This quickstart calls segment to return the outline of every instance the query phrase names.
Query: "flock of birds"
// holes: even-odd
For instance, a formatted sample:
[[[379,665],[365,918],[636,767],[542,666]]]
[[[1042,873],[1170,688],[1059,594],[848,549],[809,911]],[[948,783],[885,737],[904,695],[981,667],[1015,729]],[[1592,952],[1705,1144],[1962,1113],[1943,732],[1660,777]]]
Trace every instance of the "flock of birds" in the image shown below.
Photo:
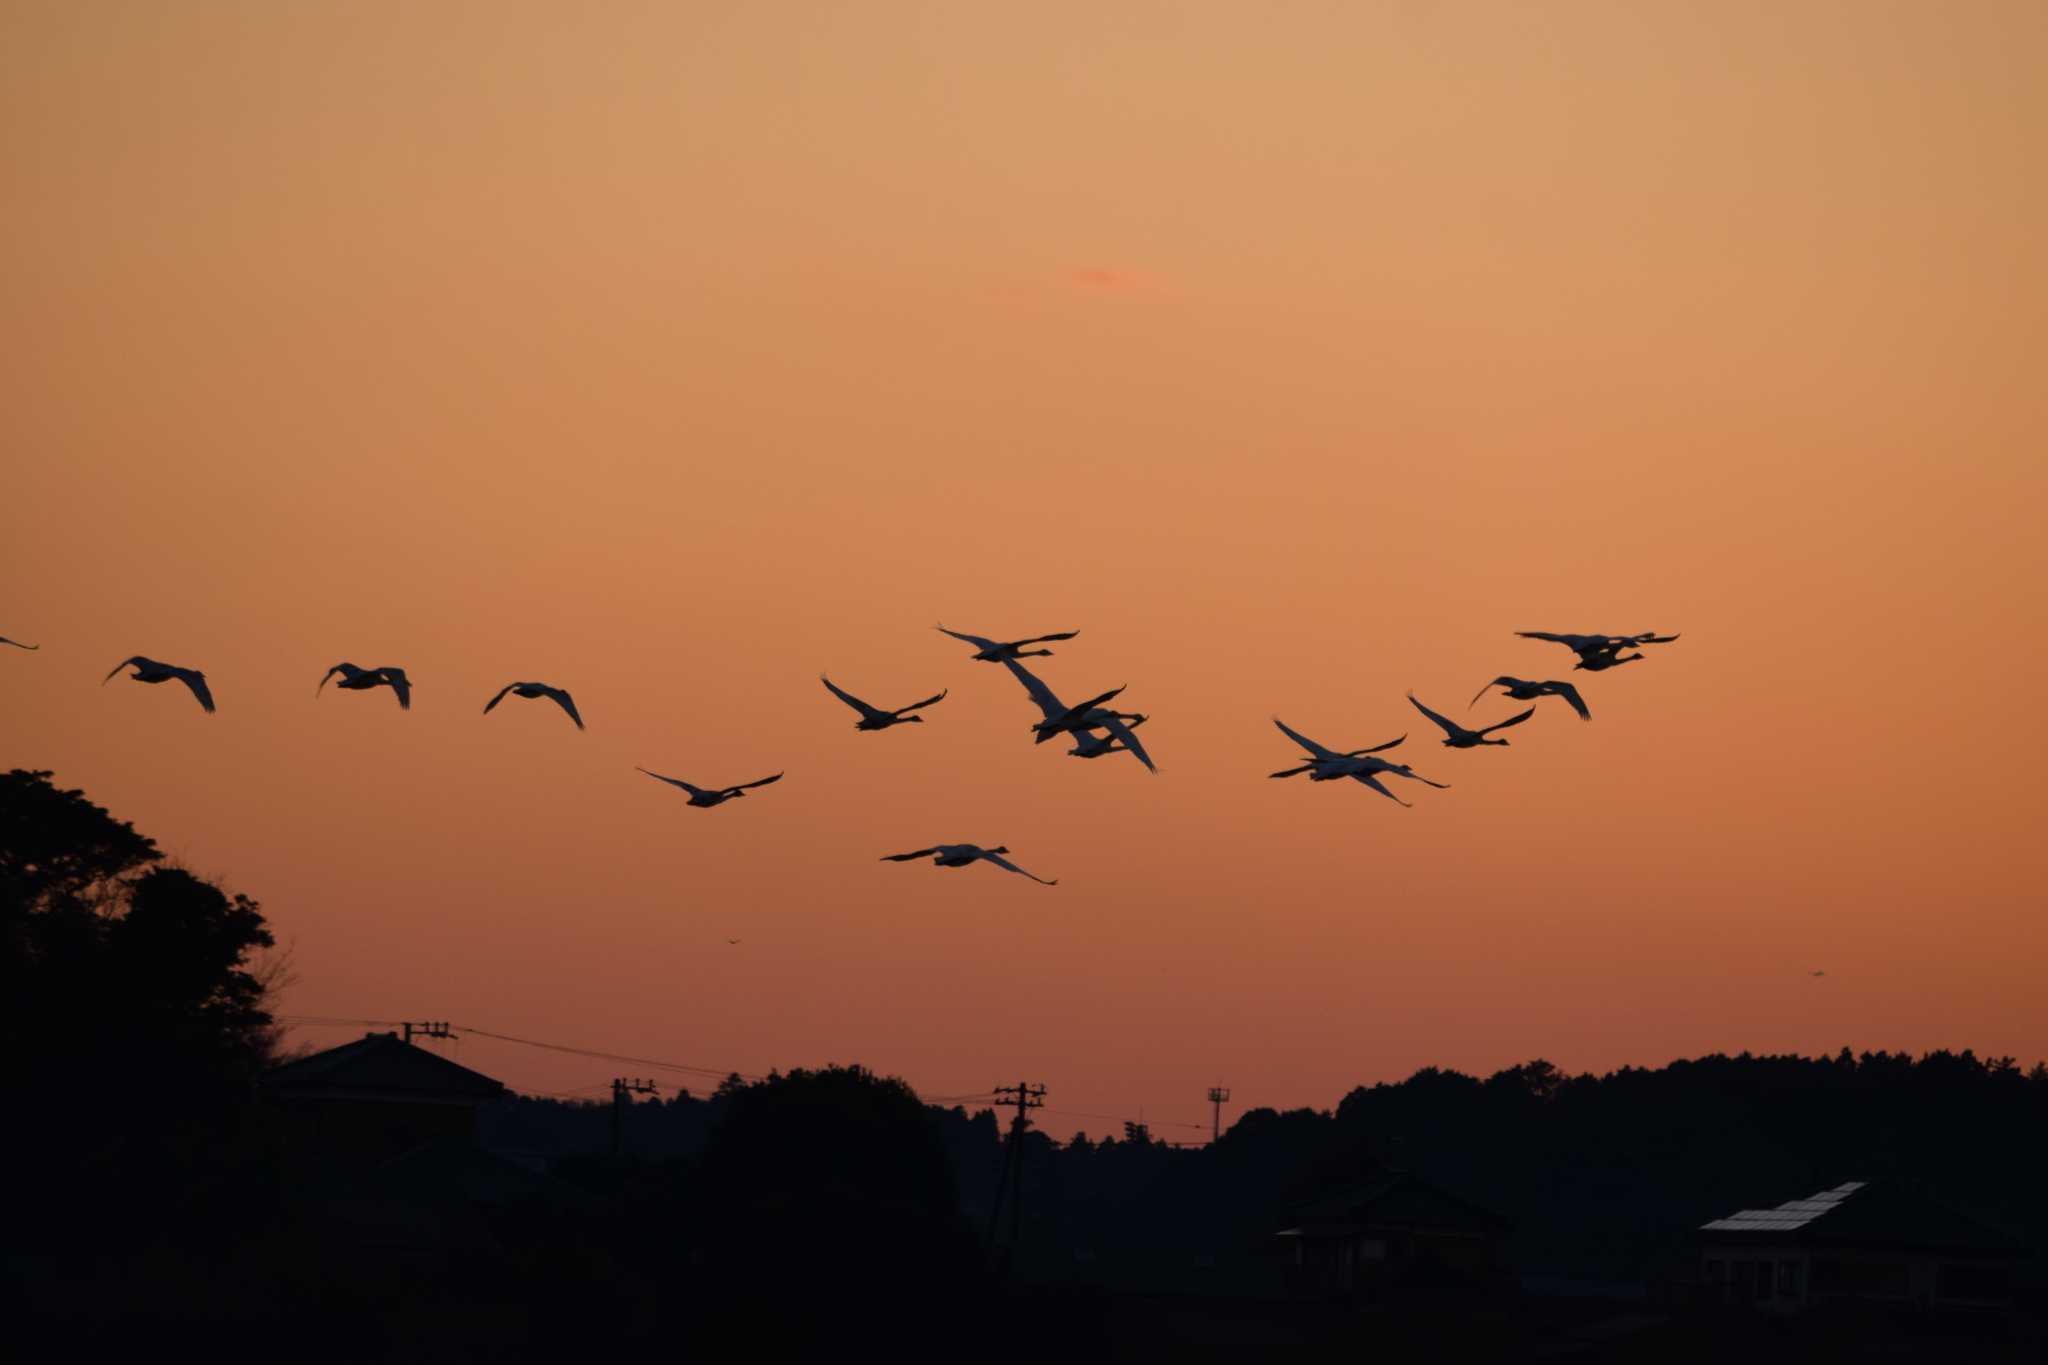
[[[1063,737],[1071,741],[1070,756],[1090,759],[1128,752],[1152,772],[1158,769],[1135,733],[1149,717],[1109,706],[1125,690],[1123,685],[1069,706],[1020,661],[1054,653],[1042,645],[1077,638],[1076,630],[1000,642],[940,626],[939,631],[974,648],[973,661],[1001,664],[1022,687],[1041,717],[1030,726],[1036,744]],[[1269,775],[1275,779],[1307,774],[1312,782],[1352,779],[1405,807],[1409,805],[1379,780],[1390,775],[1444,790],[1447,786],[1376,755],[1404,743],[1406,735],[1366,748],[1335,752],[1273,718],[1278,729],[1305,752],[1308,761]],[[1575,671],[1600,672],[1644,658],[1644,646],[1667,644],[1680,637],[1649,632],[1619,636],[1521,631],[1519,637],[1562,644],[1576,655]],[[985,862],[1045,885],[1054,885],[1007,860],[1008,847],[953,842],[886,856],[881,861],[902,862],[930,859],[936,866],[954,868]],[[181,682],[209,714],[217,708],[204,672],[137,655],[124,660],[107,673],[101,686],[130,667],[129,679],[150,685]],[[950,689],[891,710],[873,706],[820,675],[825,689],[857,714],[856,731],[876,732],[925,720],[917,713],[944,700]],[[402,709],[410,710],[412,683],[403,667],[364,668],[344,661],[329,668],[316,688],[316,698],[338,674],[337,690],[366,691],[388,686]],[[1410,692],[1410,704],[1443,731],[1446,748],[1505,746],[1510,742],[1493,734],[1527,722],[1535,713],[1534,705],[1494,724],[1473,730],[1431,709]],[[1495,687],[1515,702],[1560,697],[1585,721],[1591,712],[1573,683],[1501,675],[1477,691],[1467,709]],[[783,772],[749,782],[712,789],[638,767],[642,773],[686,793],[690,807],[712,808],[781,780]],[[582,730],[585,724],[569,691],[539,681],[506,683],[482,708],[487,715],[508,696],[552,701]],[[27,650],[40,649],[0,635],[0,644]]]

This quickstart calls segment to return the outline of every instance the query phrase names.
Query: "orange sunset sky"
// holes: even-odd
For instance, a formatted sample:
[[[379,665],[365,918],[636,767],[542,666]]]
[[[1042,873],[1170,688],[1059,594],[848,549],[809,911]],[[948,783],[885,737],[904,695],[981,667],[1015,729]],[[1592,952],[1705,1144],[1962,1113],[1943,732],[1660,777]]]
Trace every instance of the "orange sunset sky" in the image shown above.
[[[261,899],[296,973],[285,1014],[457,1020],[516,1035],[749,1072],[855,1060],[940,1095],[1043,1080],[1051,1131],[1206,1123],[1205,1086],[1231,1085],[1233,1107],[1318,1105],[1430,1063],[1484,1072],[1541,1055],[1574,1072],[1725,1050],[1936,1049],[2048,1056],[2041,782],[2048,741],[2043,348],[2048,9],[2033,3],[625,3],[51,3],[0,6],[5,319],[0,632],[43,647],[0,657],[0,762],[52,769],[201,872]],[[1005,637],[1079,628],[1041,671],[1070,701],[1123,683],[1161,773],[1030,744],[1025,695],[931,624]],[[1593,724],[1548,701],[1504,750],[1445,751],[1402,694],[1452,712],[1499,672],[1582,681]],[[1296,759],[1272,715],[1340,749],[1410,735],[1394,755],[1453,789],[1404,784],[1405,811],[1355,785],[1268,781]],[[571,1091],[635,1069],[466,1038],[450,1054],[521,1087]],[[1513,632],[1651,630],[1685,638],[1600,676]],[[997,844],[1058,887],[877,857],[952,840]],[[134,652],[206,670],[221,707],[210,719],[180,689],[98,681]],[[818,671],[884,706],[952,688],[924,725],[860,735]],[[313,687],[340,659],[410,670],[416,706]],[[787,769],[783,783],[703,812],[634,765],[719,785]],[[482,703],[513,678],[569,687],[589,732],[541,702]]]

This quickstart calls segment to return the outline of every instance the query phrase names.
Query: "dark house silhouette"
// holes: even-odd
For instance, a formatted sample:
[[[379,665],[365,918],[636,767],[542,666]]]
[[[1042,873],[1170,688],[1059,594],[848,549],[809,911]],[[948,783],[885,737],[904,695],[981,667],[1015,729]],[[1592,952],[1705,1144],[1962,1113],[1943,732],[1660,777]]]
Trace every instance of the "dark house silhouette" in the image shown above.
[[[1851,1182],[1767,1209],[1743,1210],[1699,1228],[1700,1277],[1707,1299],[1790,1312],[1829,1300],[1862,1300],[1926,1305],[2002,1307],[2012,1302],[2011,1281],[2026,1252],[2016,1240],[1897,1182]]]
[[[474,1142],[478,1107],[506,1094],[504,1084],[388,1033],[372,1033],[357,1041],[286,1063],[270,1070],[261,1083],[265,1098],[283,1110],[300,1142],[362,1160],[388,1159],[427,1143],[441,1141]]]
[[[1475,1290],[1497,1286],[1504,1278],[1503,1240],[1510,1227],[1507,1219],[1405,1171],[1386,1171],[1299,1208],[1288,1227],[1274,1235],[1288,1260],[1288,1285],[1298,1292],[1378,1300],[1393,1292],[1416,1290]]]

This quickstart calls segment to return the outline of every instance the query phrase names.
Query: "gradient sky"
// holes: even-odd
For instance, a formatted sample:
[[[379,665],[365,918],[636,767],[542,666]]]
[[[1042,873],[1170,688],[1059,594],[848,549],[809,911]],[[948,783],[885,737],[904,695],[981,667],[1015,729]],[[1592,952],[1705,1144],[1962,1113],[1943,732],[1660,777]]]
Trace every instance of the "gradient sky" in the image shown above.
[[[871,4],[95,4],[0,6],[4,480],[0,632],[44,645],[0,658],[0,762],[53,769],[202,872],[259,898],[293,957],[288,1014],[461,1020],[515,1034],[744,1071],[856,1060],[938,1095],[1043,1080],[1052,1131],[1206,1122],[1205,1086],[1230,1084],[1237,1107],[1315,1105],[1429,1063],[1485,1072],[1539,1055],[1577,1071],[1711,1052],[1954,1047],[2036,1059],[2048,1024],[2041,779],[2048,748],[2044,337],[2048,8],[2012,4]],[[1647,663],[1584,679],[1592,725],[1547,702],[1504,750],[1444,751],[1402,693],[1454,711],[1496,672],[1564,678],[1571,656],[1512,631],[1683,631]],[[930,625],[992,634],[1082,629],[1042,670],[1071,699],[1124,683],[1162,773],[1030,745],[1022,691]],[[1271,715],[1342,749],[1410,734],[1398,757],[1452,786],[1402,810],[1359,787],[1267,781],[1295,758]],[[626,1069],[469,1039],[454,1055],[519,1086],[569,1091]],[[1057,886],[876,859],[941,839],[999,843]],[[209,719],[178,690],[97,681],[132,652],[206,669],[222,708]],[[926,725],[864,736],[816,677],[892,706],[950,686]],[[313,687],[337,659],[411,670],[416,707]],[[701,812],[633,765],[721,784],[788,769],[780,786]],[[515,677],[570,687],[590,731],[541,703],[481,704]]]

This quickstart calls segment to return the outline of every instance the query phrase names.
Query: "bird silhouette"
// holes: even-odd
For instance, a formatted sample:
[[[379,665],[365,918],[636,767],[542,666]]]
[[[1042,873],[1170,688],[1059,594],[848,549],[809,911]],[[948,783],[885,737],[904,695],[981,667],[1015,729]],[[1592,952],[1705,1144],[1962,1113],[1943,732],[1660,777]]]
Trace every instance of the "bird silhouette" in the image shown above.
[[[388,666],[366,669],[345,662],[334,665],[326,672],[316,690],[316,698],[336,673],[342,674],[342,680],[335,685],[342,690],[370,690],[380,686],[389,686],[394,692],[401,708],[409,710],[411,684],[403,668]]]
[[[990,849],[967,843],[937,845],[907,853],[883,856],[882,861],[905,862],[929,857],[937,866],[952,868],[967,866],[977,861],[986,861],[1006,870],[1048,886],[1057,885],[1057,879],[1047,880],[1036,876],[1017,866],[1001,856],[1009,851],[1005,845]]]
[[[9,645],[23,650],[32,651],[39,650],[40,646],[27,644],[4,636],[0,636],[0,644]]]
[[[574,722],[580,731],[585,727],[571,695],[565,690],[536,682],[516,682],[505,685],[482,709],[486,715],[497,706],[508,693],[527,699],[546,698],[557,703]]]
[[[1503,721],[1476,731],[1465,728],[1430,709],[1410,693],[1407,699],[1423,714],[1444,730],[1446,737],[1442,742],[1446,747],[1469,748],[1485,745],[1508,746],[1508,740],[1486,738],[1491,732],[1523,723],[1535,713],[1533,707]]]
[[[781,779],[784,774],[780,773],[753,782],[715,789],[702,788],[680,779],[659,774],[636,765],[637,770],[688,793],[688,805],[701,808],[715,807],[745,794],[746,790],[771,784]]]
[[[1063,632],[1005,642],[1000,642],[967,633],[953,631],[939,624],[935,628],[951,637],[976,646],[978,651],[971,657],[977,661],[1000,662],[1026,657],[1049,656],[1054,652],[1048,649],[1024,650],[1022,646],[1044,642],[1068,640],[1077,636],[1079,631]]]
[[[1129,746],[1114,736],[1099,735],[1092,729],[1071,732],[1076,745],[1068,751],[1070,756],[1088,759],[1097,758],[1115,753],[1134,752]],[[1126,730],[1134,730],[1149,719],[1145,714],[1123,716],[1122,721]]]
[[[1670,643],[1678,639],[1679,635],[1659,636],[1651,632],[1616,637],[1596,634],[1579,634],[1538,631],[1517,631],[1519,637],[1564,644],[1579,656],[1574,668],[1597,672],[1644,658],[1640,652],[1624,655],[1622,651],[1642,645]]]
[[[136,671],[128,676],[133,680],[152,685],[174,680],[185,683],[206,713],[212,714],[217,710],[203,671],[184,668],[156,661],[143,656],[133,656],[114,667],[103,680],[103,686],[124,668],[133,665]]]
[[[826,676],[821,673],[820,680],[831,693],[857,712],[861,717],[855,728],[859,731],[880,731],[902,723],[922,723],[924,717],[905,714],[935,704],[947,696],[949,689],[929,698],[889,711],[876,708],[838,687]]]
[[[1017,679],[1040,710],[1044,719],[1031,727],[1039,744],[1064,733],[1078,735],[1097,729],[1107,730],[1111,740],[1132,752],[1150,771],[1157,772],[1156,766],[1134,734],[1131,721],[1142,723],[1144,717],[1105,708],[1102,704],[1114,698],[1126,689],[1122,686],[1071,707],[1062,702],[1044,682],[1015,660],[1006,658],[1000,661]],[[1101,756],[1090,751],[1093,747],[1083,743],[1076,748],[1085,757]]]
[[[1590,712],[1576,687],[1569,683],[1556,681],[1532,681],[1503,675],[1491,681],[1476,694],[1467,709],[1490,689],[1497,686],[1503,688],[1505,696],[1515,700],[1532,701],[1545,696],[1556,696],[1565,700],[1579,715],[1582,720],[1590,720]]]
[[[1274,716],[1275,726],[1310,755],[1310,763],[1269,774],[1270,778],[1285,778],[1308,772],[1313,782],[1351,778],[1405,807],[1411,804],[1397,797],[1377,780],[1379,774],[1389,774],[1415,780],[1440,789],[1447,789],[1449,784],[1436,783],[1413,772],[1409,765],[1397,765],[1370,755],[1398,746],[1405,740],[1405,736],[1369,748],[1345,752],[1334,751],[1300,734]]]

